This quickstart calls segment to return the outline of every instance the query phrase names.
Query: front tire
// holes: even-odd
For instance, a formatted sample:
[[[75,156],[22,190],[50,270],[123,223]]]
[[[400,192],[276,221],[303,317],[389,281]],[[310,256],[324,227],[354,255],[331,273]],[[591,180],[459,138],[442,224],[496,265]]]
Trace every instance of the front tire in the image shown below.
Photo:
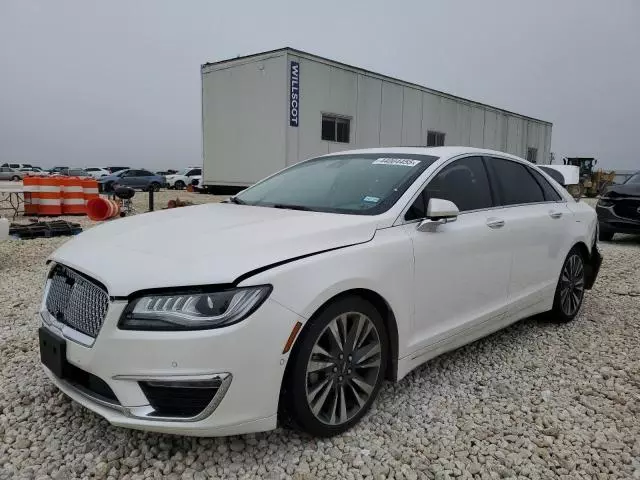
[[[160,184],[156,182],[153,182],[149,185],[148,190],[148,191],[159,192],[160,190]]]
[[[11,179],[11,181],[18,182],[16,181],[20,181],[20,177],[18,176],[13,176]]]
[[[350,428],[364,416],[377,396],[384,377],[389,353],[388,340],[383,320],[379,312],[368,301],[356,296],[349,296],[331,303],[309,322],[297,343],[289,363],[285,377],[283,396],[283,414],[293,427],[315,436],[328,437],[342,433]]]
[[[576,317],[580,310],[584,298],[585,276],[585,268],[584,257],[578,248],[574,247],[567,256],[563,265],[558,282],[555,294],[552,312],[552,317],[556,322],[565,323],[572,321]]]

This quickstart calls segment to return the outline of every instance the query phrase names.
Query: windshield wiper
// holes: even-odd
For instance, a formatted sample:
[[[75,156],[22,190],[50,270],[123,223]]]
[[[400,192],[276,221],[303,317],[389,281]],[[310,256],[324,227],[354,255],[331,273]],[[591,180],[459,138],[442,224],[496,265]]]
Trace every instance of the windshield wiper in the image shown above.
[[[244,205],[247,204],[243,201],[239,199],[234,196],[233,196],[223,202],[226,203],[232,203],[240,205]]]
[[[273,208],[286,209],[304,211],[315,211],[312,208],[300,205],[286,204],[274,204],[270,206]]]

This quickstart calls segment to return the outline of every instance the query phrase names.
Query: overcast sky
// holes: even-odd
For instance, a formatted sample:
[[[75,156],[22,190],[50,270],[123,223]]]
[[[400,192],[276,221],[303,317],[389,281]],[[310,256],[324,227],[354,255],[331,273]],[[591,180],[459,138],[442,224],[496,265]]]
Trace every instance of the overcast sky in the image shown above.
[[[516,1],[438,0],[294,1],[142,0],[67,1],[0,0],[0,162],[12,160],[43,165],[134,165],[158,169],[201,163],[200,67],[202,63],[288,46],[553,122],[552,150],[558,158],[568,155],[596,156],[605,166],[640,170],[638,139],[640,127],[640,0],[569,1],[543,0]]]

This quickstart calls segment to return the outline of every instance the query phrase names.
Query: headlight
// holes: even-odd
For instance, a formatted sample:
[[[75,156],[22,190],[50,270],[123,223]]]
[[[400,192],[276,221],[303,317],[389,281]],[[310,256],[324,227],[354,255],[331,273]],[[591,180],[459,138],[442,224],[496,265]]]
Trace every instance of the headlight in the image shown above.
[[[119,324],[120,329],[135,330],[194,330],[218,328],[239,322],[251,314],[263,303],[271,291],[271,285],[253,287],[237,288],[216,292],[204,293],[200,292],[143,296],[131,302],[124,312]]]
[[[609,207],[614,205],[614,202],[611,200],[605,197],[601,197],[598,201],[597,204],[598,206],[605,207]]]

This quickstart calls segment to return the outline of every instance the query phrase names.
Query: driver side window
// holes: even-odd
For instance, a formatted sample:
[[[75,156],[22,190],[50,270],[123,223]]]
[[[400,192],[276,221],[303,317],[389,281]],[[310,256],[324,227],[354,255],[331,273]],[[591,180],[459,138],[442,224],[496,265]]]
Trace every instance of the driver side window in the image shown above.
[[[405,215],[405,220],[413,220],[425,218],[428,203],[431,198],[437,198],[452,201],[458,208],[460,212],[489,208],[494,206],[490,185],[482,157],[466,157],[455,161],[443,168],[428,184]]]

